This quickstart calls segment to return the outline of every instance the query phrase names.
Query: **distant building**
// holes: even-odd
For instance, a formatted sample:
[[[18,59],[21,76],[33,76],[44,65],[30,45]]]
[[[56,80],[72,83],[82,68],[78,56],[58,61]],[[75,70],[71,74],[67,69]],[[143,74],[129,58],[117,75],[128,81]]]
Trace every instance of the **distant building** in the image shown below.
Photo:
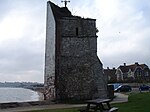
[[[116,71],[117,79],[118,82],[149,82],[150,80],[150,72],[149,67],[145,64],[139,64],[137,62],[134,64],[128,65],[127,66],[125,62],[124,65],[120,65],[117,69]]]
[[[60,100],[73,99],[86,99],[99,98],[103,98],[107,97],[107,81],[103,73],[103,66],[97,55],[97,38],[96,31],[97,33],[96,23],[95,19],[76,17],[78,16],[73,16],[67,7],[60,7],[49,1],[47,3],[47,15],[46,40],[45,63],[45,79],[44,83],[46,90],[46,96],[45,94],[46,99],[56,99]]]
[[[116,69],[115,68],[111,69],[108,67],[106,68],[108,69],[104,69],[104,74],[107,76],[108,80],[109,83],[113,83],[117,82],[117,80]]]

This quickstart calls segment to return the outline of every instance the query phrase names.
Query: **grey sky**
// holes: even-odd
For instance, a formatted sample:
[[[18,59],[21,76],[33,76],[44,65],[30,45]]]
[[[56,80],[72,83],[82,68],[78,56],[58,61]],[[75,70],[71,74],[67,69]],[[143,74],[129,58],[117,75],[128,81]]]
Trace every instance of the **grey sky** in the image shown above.
[[[111,67],[118,67],[119,65],[124,63],[131,64],[135,62],[144,63],[150,66],[150,59],[149,61],[150,53],[150,43],[149,45],[150,37],[150,17],[149,13],[150,9],[150,0],[93,0],[95,1],[89,0],[75,1],[71,0],[68,6],[73,15],[77,15],[83,17],[88,17],[97,19],[97,28],[99,29],[98,38],[98,54],[105,68],[108,66]],[[0,0],[0,77],[0,81],[28,81],[43,82],[44,76],[44,50],[46,27],[46,4],[47,0]],[[60,6],[65,6],[61,2],[61,0],[51,0]]]

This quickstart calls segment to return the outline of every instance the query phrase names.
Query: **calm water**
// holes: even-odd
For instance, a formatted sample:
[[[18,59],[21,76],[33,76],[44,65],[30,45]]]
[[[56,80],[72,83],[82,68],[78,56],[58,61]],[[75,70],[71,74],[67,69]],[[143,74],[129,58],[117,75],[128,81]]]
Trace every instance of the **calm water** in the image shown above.
[[[0,88],[0,103],[15,102],[22,102],[35,101],[39,101],[41,99],[41,95],[40,95],[36,92],[28,89],[18,88]]]

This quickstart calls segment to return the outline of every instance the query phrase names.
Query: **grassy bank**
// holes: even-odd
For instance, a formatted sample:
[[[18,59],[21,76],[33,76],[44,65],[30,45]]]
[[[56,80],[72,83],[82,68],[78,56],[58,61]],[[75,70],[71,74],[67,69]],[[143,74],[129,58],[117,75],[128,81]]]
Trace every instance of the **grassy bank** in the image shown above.
[[[125,103],[114,104],[111,106],[119,107],[119,112],[150,112],[150,92],[146,92],[148,93],[142,93],[130,94],[129,97],[129,102]],[[49,110],[51,109],[46,110],[34,111],[29,111],[32,112],[79,112],[76,110],[78,110],[77,108],[74,108],[70,109],[61,109]]]
[[[119,112],[150,112],[150,92],[146,92],[148,93],[144,93],[130,94],[129,97],[129,101],[127,103],[115,104],[113,106],[119,107]]]

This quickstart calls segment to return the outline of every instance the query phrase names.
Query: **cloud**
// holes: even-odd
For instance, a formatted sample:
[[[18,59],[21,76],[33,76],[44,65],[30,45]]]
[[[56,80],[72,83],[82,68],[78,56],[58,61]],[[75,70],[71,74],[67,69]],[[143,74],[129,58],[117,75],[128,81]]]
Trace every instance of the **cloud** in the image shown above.
[[[150,27],[149,22],[149,15],[145,14],[150,8],[149,7],[145,8],[143,8],[146,3],[141,5],[144,5],[139,8],[137,7],[137,3],[132,1],[124,1],[124,2],[115,0],[118,2],[118,3],[116,12],[110,17],[104,21],[100,36],[101,37],[98,41],[98,48],[102,48],[101,49],[97,51],[103,61],[104,67],[109,66],[113,66],[117,67],[122,63],[126,62],[130,63],[134,63],[136,61],[150,65],[150,62],[148,58],[150,54],[149,50],[148,49],[150,46],[147,42],[150,40],[149,37],[150,33],[149,31]],[[138,5],[141,4],[142,1],[138,1]],[[148,4],[150,3],[149,1]]]
[[[9,0],[3,3],[7,6],[9,1],[10,7],[12,7],[11,10],[4,11],[7,12],[7,13],[3,15],[3,19],[1,19],[0,24],[0,54],[1,52],[0,59],[0,63],[1,65],[0,70],[0,74],[1,78],[0,81],[30,81],[43,82],[44,76],[44,53],[45,33],[46,29],[45,22],[46,24],[45,18],[46,10],[46,2],[42,2],[39,0],[33,0],[31,6],[31,2],[29,0],[23,1],[19,1],[18,3],[18,0],[10,1]],[[38,4],[41,3],[41,5]],[[34,8],[33,6],[34,3]]]
[[[150,31],[150,17],[149,12],[150,8],[150,4],[149,0],[127,0],[123,1],[119,0],[93,0],[95,1],[87,0],[83,0],[79,2],[77,1],[72,1],[67,5],[73,15],[76,15],[87,18],[92,18],[97,19],[97,28],[99,29],[98,38],[98,55],[103,63],[104,67],[116,67],[125,62],[128,64],[136,62],[148,64],[150,67],[149,55],[150,57],[150,50],[149,52],[150,44],[149,45],[150,37],[149,39]],[[0,0],[0,54],[1,52],[0,59],[0,81],[32,81],[43,82],[44,74],[44,57],[46,25],[46,0],[18,0]],[[65,5],[58,0],[51,0],[60,6],[64,6]]]

